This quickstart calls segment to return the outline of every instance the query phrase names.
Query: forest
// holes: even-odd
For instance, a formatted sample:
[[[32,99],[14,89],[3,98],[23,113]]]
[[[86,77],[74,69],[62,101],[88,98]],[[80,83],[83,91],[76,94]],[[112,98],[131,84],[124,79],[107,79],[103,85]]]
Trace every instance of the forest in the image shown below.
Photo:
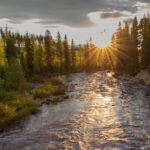
[[[68,75],[72,73],[81,72],[93,72],[106,70],[110,70],[118,74],[123,74],[136,75],[140,70],[150,68],[150,19],[149,15],[144,15],[139,22],[136,17],[133,19],[132,23],[124,22],[125,23],[119,22],[117,32],[113,34],[109,45],[103,48],[92,43],[92,36],[84,45],[82,44],[76,45],[73,38],[70,44],[66,34],[64,38],[59,31],[56,38],[52,36],[49,30],[46,30],[45,35],[36,35],[27,33],[23,35],[9,31],[7,27],[0,30],[0,99],[0,124],[6,125],[13,121],[23,117],[31,113],[37,107],[32,99],[28,98],[28,91],[32,86],[31,82],[37,78],[43,78],[46,76],[52,77],[61,75],[66,74]]]

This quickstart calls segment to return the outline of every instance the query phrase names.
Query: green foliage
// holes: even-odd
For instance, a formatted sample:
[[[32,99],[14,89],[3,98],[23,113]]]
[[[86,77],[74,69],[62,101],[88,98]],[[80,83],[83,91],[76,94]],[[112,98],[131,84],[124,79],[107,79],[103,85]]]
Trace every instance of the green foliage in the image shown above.
[[[5,78],[7,69],[6,68],[8,67],[4,66],[0,66],[0,78]]]
[[[45,44],[44,42],[45,46],[46,55],[47,69],[51,71],[52,71],[53,67],[53,64],[52,66],[53,62],[53,50],[52,52],[53,48],[53,43],[54,43],[51,34],[50,36],[50,31],[47,30],[45,34]]]
[[[33,61],[34,57],[33,59],[33,42],[31,38],[31,36],[30,38],[28,34],[26,34],[25,39],[25,49],[27,54],[26,57],[26,61],[27,65],[28,73],[29,74],[33,73],[34,68]]]
[[[15,46],[15,42],[13,38],[11,36],[7,36],[6,41],[5,51],[6,57],[8,61],[9,65],[11,62],[10,62],[12,58],[16,58],[17,56],[17,50]]]
[[[34,94],[33,92],[34,99],[40,98],[40,99],[49,97],[51,94],[49,91],[41,88],[36,90],[35,90]]]
[[[74,44],[74,40],[72,38],[71,49],[71,55],[72,59],[71,57],[72,65],[72,71],[76,70],[75,69],[76,63],[76,53]]]
[[[64,85],[59,85],[61,86],[57,86],[53,92],[53,95],[56,96],[60,95],[64,95],[66,91],[66,86]]]
[[[34,99],[29,99],[27,95],[21,95],[17,97],[8,103],[0,103],[0,130],[4,129],[5,128],[9,125],[12,125],[13,122],[24,117],[25,117],[30,114],[35,112],[36,110],[37,112],[37,104],[32,100]]]
[[[16,91],[7,91],[3,89],[0,89],[0,102],[4,102],[9,101],[14,99],[18,96],[18,92]]]
[[[52,77],[54,78],[50,78],[49,82],[54,85],[59,85],[63,84],[63,79],[60,77]]]
[[[29,82],[23,82],[19,85],[18,90],[20,91],[24,91],[22,92],[26,91],[29,91],[33,89],[34,88],[34,84]]]
[[[18,61],[19,60],[17,60],[14,58],[10,60],[10,64],[7,70],[5,79],[4,86],[7,90],[16,90],[23,81],[24,83],[25,78],[24,77],[24,73],[22,67]]]
[[[57,96],[57,95],[61,95],[65,94],[66,88],[66,87],[67,86],[63,85],[63,81],[62,78],[58,77],[53,77],[55,78],[50,78],[49,80],[40,87],[34,91],[33,95],[34,99],[40,98],[38,99],[46,98],[52,95]]]
[[[50,83],[46,83],[39,88],[34,91],[33,95],[34,99],[40,98],[38,99],[40,99],[49,97],[53,92],[54,88]]]
[[[70,58],[69,47],[68,42],[67,35],[65,35],[64,42],[64,63],[65,71],[66,73],[70,73]]]
[[[58,31],[57,36],[57,41],[56,45],[57,49],[57,57],[59,61],[59,68],[58,68],[60,73],[61,71],[62,73],[63,65],[63,43],[62,42],[60,33]]]
[[[3,44],[5,44],[3,39],[1,37],[0,42],[0,66],[5,66],[7,62],[5,51],[5,45]]]
[[[5,45],[3,44],[5,44],[3,39],[1,37],[0,42],[0,77],[4,78],[6,72],[7,62],[5,51]]]

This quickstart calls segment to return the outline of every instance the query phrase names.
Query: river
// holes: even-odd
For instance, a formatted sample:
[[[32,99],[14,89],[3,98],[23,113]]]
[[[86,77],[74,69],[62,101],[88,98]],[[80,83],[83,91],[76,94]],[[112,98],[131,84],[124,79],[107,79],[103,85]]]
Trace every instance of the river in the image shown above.
[[[68,82],[68,92],[69,98],[63,102],[53,105],[43,105],[40,112],[27,118],[14,128],[8,130],[0,134],[0,150],[150,150],[150,87],[129,81],[113,78],[110,73],[105,71],[106,72],[100,72],[88,74],[89,73],[79,73],[73,74],[68,77],[71,82]]]

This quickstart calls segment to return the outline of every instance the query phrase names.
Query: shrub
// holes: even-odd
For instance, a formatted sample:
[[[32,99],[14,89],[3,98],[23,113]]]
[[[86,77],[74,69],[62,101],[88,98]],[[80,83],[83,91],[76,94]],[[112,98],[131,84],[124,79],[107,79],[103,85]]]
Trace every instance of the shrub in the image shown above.
[[[59,85],[63,84],[63,81],[61,77],[54,77],[49,80],[51,84],[52,83],[54,85]]]
[[[51,93],[48,91],[44,89],[38,89],[36,90],[35,90],[33,94],[34,98],[34,99],[38,98],[42,99],[40,98],[45,98],[50,96]]]
[[[19,91],[29,91],[33,89],[34,88],[34,84],[29,82],[24,82],[20,84],[18,88]]]
[[[14,99],[18,96],[18,92],[14,91],[6,91],[1,89],[0,92],[0,101],[4,101],[2,102],[8,101]]]
[[[65,85],[61,85],[61,86],[56,87],[53,93],[54,96],[63,95],[65,94],[66,89]]]
[[[18,112],[16,113],[20,112],[24,112],[25,109],[26,111],[25,112],[29,111],[27,112],[30,114],[35,108],[36,110],[37,106],[35,102],[32,98],[28,98],[28,95],[19,95],[16,99],[10,102],[9,104],[11,107],[15,107],[15,112]]]
[[[62,97],[56,97],[52,99],[52,103],[56,103],[61,102],[65,99]]]
[[[39,99],[49,97],[52,93],[54,88],[51,84],[47,83],[44,84],[44,85],[37,89],[33,92],[33,96],[36,100],[36,98],[41,98]]]
[[[29,96],[27,95],[23,94],[25,95],[21,95],[11,101],[7,103],[0,103],[0,130],[5,128],[9,125],[10,125],[15,121],[24,117],[25,117],[30,114],[37,111],[37,105],[34,101],[33,99],[27,97]]]
[[[4,122],[4,120],[9,120],[10,117],[13,113],[14,115],[15,109],[13,106],[10,110],[10,108],[9,105],[5,104],[1,104],[0,102],[0,122]]]

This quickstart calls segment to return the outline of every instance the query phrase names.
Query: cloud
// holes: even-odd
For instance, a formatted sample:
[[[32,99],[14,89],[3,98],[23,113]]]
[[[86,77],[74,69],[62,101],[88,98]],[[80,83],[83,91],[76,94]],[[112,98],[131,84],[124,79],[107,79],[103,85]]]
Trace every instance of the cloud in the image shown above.
[[[100,13],[100,18],[104,19],[115,18],[125,17],[128,16],[128,15],[119,11],[116,11],[112,12],[104,12]]]
[[[14,23],[18,23],[31,19],[39,19],[42,21],[38,23],[41,23],[46,25],[53,24],[57,24],[66,25],[74,27],[87,27],[92,26],[95,24],[89,19],[88,15],[90,12],[101,11],[118,11],[121,13],[112,14],[116,17],[122,14],[121,11],[137,12],[137,6],[135,6],[136,3],[142,1],[140,2],[145,2],[150,3],[149,0],[143,0],[145,1],[139,0],[0,0],[0,18],[6,18],[10,19],[10,21]],[[110,14],[104,15],[105,14],[102,15],[107,16]]]

